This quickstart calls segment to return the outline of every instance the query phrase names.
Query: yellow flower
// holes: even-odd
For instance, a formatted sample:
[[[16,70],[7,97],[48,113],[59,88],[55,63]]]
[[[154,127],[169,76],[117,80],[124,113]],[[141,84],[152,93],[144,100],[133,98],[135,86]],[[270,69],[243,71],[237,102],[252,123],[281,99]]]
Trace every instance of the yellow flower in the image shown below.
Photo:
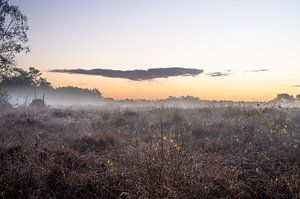
[[[113,166],[113,162],[110,158],[108,161],[107,159],[107,163],[109,167],[112,167]]]
[[[168,138],[165,136],[163,136],[163,140],[166,140]]]
[[[174,141],[174,139],[172,137],[170,140],[170,143],[173,143]]]
[[[176,150],[179,152],[181,149],[182,148],[178,145],[176,144],[174,145]]]

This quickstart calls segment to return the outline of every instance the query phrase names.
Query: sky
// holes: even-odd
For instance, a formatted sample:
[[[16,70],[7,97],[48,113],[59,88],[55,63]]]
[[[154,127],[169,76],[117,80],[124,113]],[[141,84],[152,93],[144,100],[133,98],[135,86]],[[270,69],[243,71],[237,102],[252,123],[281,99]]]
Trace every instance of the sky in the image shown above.
[[[300,56],[300,1],[296,0],[225,0],[127,0],[24,0],[10,0],[12,4],[18,5],[29,21],[29,44],[32,52],[26,54],[22,54],[17,57],[17,62],[20,67],[27,68],[31,66],[41,69],[50,82],[55,86],[76,86],[90,88],[98,88],[105,97],[111,97],[119,99],[129,98],[138,99],[142,98],[155,99],[171,96],[193,95],[205,99],[228,100],[263,101],[272,99],[279,93],[300,94]],[[93,75],[54,73],[48,70],[61,69],[97,69],[128,70],[156,68],[166,67],[180,67],[204,70],[200,75],[192,76],[161,78],[142,81],[137,81],[121,78],[112,78]],[[227,75],[215,76],[209,75],[217,72]]]

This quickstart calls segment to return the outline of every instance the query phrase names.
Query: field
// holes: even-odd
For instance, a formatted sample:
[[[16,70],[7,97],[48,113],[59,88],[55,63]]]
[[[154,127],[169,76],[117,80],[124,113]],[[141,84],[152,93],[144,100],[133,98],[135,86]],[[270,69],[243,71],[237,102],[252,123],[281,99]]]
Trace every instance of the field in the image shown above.
[[[0,198],[300,198],[300,108],[266,108],[253,106],[245,108],[237,107],[181,109],[177,108],[143,109],[134,110],[128,109],[83,108],[55,109],[6,108],[0,111]]]

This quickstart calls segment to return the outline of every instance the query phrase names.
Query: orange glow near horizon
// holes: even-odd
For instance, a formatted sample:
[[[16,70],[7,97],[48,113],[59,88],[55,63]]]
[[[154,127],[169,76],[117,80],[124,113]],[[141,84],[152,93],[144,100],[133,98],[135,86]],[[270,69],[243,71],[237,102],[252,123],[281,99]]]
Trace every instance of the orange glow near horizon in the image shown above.
[[[259,82],[250,84],[244,83],[237,78],[226,78],[228,77],[214,78],[208,77],[203,74],[197,77],[176,77],[161,79],[157,79],[146,81],[133,81],[125,79],[115,78],[109,78],[98,76],[94,76],[73,74],[69,74],[45,72],[44,76],[51,82],[54,87],[69,86],[73,86],[85,88],[95,88],[99,89],[104,97],[118,99],[163,99],[172,96],[186,96],[188,95],[198,97],[201,99],[212,100],[222,100],[245,101],[268,101],[274,99],[278,93],[285,92],[296,95],[298,90],[295,88],[290,89],[273,86]]]
[[[294,96],[300,93],[300,11],[300,1],[240,1],[236,0],[230,1],[175,1],[171,0],[161,1],[157,0],[149,1],[109,1],[89,0],[88,3],[83,1],[62,1],[12,0],[28,18],[29,28],[28,34],[30,53],[20,53],[16,58],[16,66],[23,68],[34,67],[42,71],[44,76],[51,82],[54,87],[71,86],[86,88],[96,88],[100,90],[104,97],[118,99],[162,99],[172,96],[176,97],[189,95],[209,100],[259,101],[268,101],[274,99],[278,93],[287,93]],[[163,78],[146,81],[134,81],[126,79],[110,78],[99,76],[44,72],[57,69],[103,69],[129,71],[134,70],[146,70],[152,68],[169,68],[172,67],[182,67],[192,69],[200,69],[205,72],[195,77],[181,77]],[[216,73],[221,74],[229,72],[227,76],[212,77],[207,74]]]

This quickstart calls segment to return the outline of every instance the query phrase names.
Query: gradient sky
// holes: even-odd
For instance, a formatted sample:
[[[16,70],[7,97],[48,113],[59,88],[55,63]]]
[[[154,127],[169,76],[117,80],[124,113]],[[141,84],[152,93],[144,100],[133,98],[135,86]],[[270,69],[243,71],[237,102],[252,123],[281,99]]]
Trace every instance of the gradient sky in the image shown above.
[[[268,100],[274,98],[277,93],[286,92],[292,94],[300,94],[300,88],[293,85],[300,85],[300,0],[235,0],[202,0],[85,0],[10,0],[13,4],[18,5],[23,12],[28,16],[30,29],[29,34],[31,53],[18,55],[18,65],[25,68],[32,66],[41,69],[54,86],[63,86],[70,85],[100,89],[105,97],[124,98],[163,98],[169,96],[193,95],[206,99],[251,100]],[[53,73],[46,72],[51,69],[94,68],[121,69],[125,70],[155,68],[157,67],[182,67],[203,69],[204,73],[196,77],[180,77],[139,82],[123,79],[114,79],[97,76],[76,75]],[[229,76],[219,77],[210,77],[205,73],[216,72],[224,72],[228,70],[232,71]],[[266,72],[244,72],[258,69],[270,69]]]

